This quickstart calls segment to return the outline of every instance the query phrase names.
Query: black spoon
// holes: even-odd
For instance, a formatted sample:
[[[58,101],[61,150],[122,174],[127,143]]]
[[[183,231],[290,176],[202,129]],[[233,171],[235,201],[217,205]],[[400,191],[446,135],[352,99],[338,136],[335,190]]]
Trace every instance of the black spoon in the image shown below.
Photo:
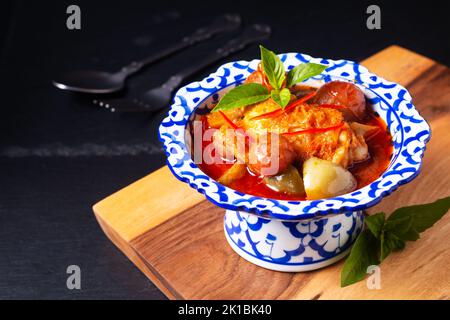
[[[196,30],[192,35],[184,37],[181,41],[166,48],[154,54],[139,62],[133,62],[123,68],[119,71],[114,73],[92,70],[80,70],[64,74],[52,82],[58,88],[65,90],[87,93],[104,94],[116,92],[120,90],[124,87],[126,79],[140,70],[145,66],[192,45],[210,38],[219,33],[236,29],[240,26],[241,22],[240,16],[236,14],[225,14],[216,19],[210,26]]]

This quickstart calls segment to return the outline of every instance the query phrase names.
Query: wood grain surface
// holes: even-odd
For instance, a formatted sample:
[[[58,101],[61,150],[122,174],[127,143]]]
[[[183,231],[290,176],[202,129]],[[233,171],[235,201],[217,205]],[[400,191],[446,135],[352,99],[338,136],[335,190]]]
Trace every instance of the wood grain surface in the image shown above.
[[[174,178],[166,166],[94,205],[95,216],[106,234],[136,265],[153,282],[170,298],[179,299],[450,299],[450,213],[424,233],[419,241],[407,245],[404,251],[390,255],[381,265],[381,290],[369,290],[364,281],[345,288],[339,286],[342,261],[323,269],[302,273],[280,273],[260,268],[246,261],[233,252],[226,242],[223,232],[223,210],[205,201],[204,197],[183,183]],[[450,193],[450,69],[429,59],[397,46],[392,46],[361,62],[371,71],[407,87],[412,95],[416,106],[432,127],[432,137],[425,154],[422,173],[412,182],[402,187],[375,207],[370,209],[369,214],[384,210],[388,213],[401,206],[433,201]]]

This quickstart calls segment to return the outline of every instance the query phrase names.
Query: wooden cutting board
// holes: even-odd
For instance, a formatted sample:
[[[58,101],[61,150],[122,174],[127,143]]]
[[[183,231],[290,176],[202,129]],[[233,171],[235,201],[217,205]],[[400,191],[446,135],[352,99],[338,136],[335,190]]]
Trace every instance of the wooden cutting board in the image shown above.
[[[303,273],[285,273],[270,271],[256,266],[239,257],[227,244],[223,232],[223,210],[205,201],[204,197],[174,177],[166,166],[99,202],[93,207],[97,220],[106,234],[152,282],[171,299],[450,299],[450,213],[424,233],[419,241],[408,244],[404,251],[393,254],[382,263],[381,270],[381,290],[368,289],[365,281],[341,289],[339,285],[342,261],[324,269]],[[432,127],[432,139],[425,154],[423,170],[420,176],[410,183],[402,187],[368,212],[372,213],[382,210],[390,212],[399,206],[428,202],[450,195],[450,69],[429,59],[397,46],[392,46],[363,61],[363,65],[373,72],[407,87],[414,98],[414,103]]]

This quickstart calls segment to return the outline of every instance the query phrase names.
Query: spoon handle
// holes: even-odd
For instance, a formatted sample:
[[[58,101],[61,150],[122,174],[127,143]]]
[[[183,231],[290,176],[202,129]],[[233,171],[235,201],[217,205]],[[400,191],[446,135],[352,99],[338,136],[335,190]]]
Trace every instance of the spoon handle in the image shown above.
[[[120,70],[119,73],[126,77],[127,77],[137,72],[147,65],[155,62],[163,58],[190,46],[208,39],[215,35],[220,33],[237,29],[241,23],[241,17],[237,14],[225,14],[220,16],[215,20],[209,26],[197,29],[195,32],[190,35],[186,36],[180,41],[168,46],[144,59],[140,61],[134,61]]]
[[[191,65],[171,77],[165,82],[163,86],[172,90],[179,86],[186,78],[196,73],[214,63],[236,52],[241,50],[246,46],[253,43],[261,41],[269,37],[271,32],[270,26],[265,25],[255,24],[245,29],[241,35],[231,40],[221,47],[216,49],[214,53],[206,57],[191,63]]]

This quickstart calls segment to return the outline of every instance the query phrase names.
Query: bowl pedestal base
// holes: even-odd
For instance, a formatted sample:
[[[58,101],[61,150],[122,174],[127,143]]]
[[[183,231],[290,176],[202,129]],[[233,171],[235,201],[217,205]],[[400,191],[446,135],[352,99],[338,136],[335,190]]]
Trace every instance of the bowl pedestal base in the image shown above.
[[[349,212],[315,219],[296,221],[287,221],[272,219],[241,211],[227,210],[224,219],[224,229],[226,238],[233,250],[245,259],[257,265],[271,270],[289,272],[300,272],[318,269],[329,265],[343,258],[348,254],[352,244],[363,228],[364,216],[362,211]]]

